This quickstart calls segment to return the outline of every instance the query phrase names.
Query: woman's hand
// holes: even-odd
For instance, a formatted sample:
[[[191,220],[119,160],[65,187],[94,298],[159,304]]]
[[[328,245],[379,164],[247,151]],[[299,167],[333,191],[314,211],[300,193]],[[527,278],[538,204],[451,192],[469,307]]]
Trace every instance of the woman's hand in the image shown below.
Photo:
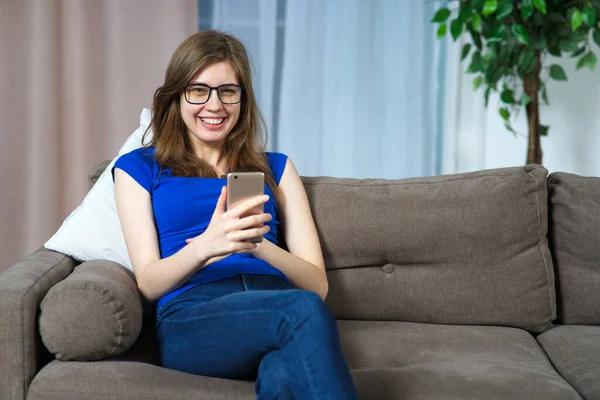
[[[249,242],[251,238],[264,235],[271,229],[263,224],[273,219],[270,213],[265,213],[243,217],[251,209],[268,201],[269,195],[257,196],[246,201],[229,210],[225,211],[227,195],[227,190],[224,186],[218,199],[216,207],[208,227],[203,233],[195,238],[186,240],[187,244],[192,244],[199,259],[209,259],[213,262],[223,258],[229,254],[252,251],[257,248],[257,244]]]

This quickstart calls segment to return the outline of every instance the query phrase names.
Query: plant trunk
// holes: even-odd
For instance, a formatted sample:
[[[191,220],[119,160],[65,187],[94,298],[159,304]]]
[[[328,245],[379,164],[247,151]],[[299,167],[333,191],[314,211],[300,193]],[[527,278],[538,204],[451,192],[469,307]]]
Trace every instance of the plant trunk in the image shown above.
[[[524,82],[524,92],[533,100],[526,106],[526,110],[528,119],[528,146],[526,164],[537,164],[542,165],[542,153],[540,136],[541,132],[539,113],[539,99],[540,81],[539,76],[541,68],[540,52],[536,51],[536,57],[535,70],[532,74],[525,77]]]

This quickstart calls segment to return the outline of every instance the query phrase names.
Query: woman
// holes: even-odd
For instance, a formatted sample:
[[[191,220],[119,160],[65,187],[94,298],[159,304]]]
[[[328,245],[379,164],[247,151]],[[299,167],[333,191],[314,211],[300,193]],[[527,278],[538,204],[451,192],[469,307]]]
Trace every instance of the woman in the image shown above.
[[[237,379],[256,379],[256,392],[259,399],[357,399],[351,377],[342,355],[334,317],[324,303],[328,288],[321,249],[304,188],[291,160],[281,153],[265,153],[260,145],[263,122],[255,101],[247,53],[242,44],[232,36],[214,31],[205,31],[190,36],[176,50],[167,69],[164,85],[155,91],[152,118],[153,137],[148,146],[119,157],[113,169],[116,203],[127,246],[141,293],[150,301],[158,301],[156,315],[157,339],[161,362],[165,367],[200,375]],[[265,175],[265,195],[251,199],[229,210],[225,210],[227,194],[223,177],[227,171],[262,171]],[[262,203],[266,212],[257,216],[244,216],[246,211]],[[277,246],[277,233],[285,237],[289,252]],[[259,244],[248,241],[259,234],[266,239]]]

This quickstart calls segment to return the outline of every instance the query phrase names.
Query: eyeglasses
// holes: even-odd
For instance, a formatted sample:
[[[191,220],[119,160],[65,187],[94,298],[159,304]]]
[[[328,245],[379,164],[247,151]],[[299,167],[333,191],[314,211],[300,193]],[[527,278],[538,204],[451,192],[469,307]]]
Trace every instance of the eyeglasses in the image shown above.
[[[191,104],[204,104],[208,102],[213,90],[216,90],[220,101],[224,104],[238,104],[241,100],[241,96],[244,85],[227,84],[216,87],[211,87],[204,84],[190,84],[184,87],[184,95],[187,102]]]

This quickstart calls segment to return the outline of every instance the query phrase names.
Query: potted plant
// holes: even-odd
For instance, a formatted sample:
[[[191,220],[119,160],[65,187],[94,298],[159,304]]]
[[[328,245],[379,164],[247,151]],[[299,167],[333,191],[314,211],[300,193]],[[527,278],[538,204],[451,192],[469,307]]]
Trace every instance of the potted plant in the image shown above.
[[[474,89],[484,88],[485,104],[487,108],[490,94],[495,91],[500,94],[499,112],[508,130],[515,133],[510,118],[522,107],[526,109],[528,124],[528,138],[527,163],[543,164],[540,137],[548,134],[549,126],[542,124],[539,116],[540,99],[548,105],[547,80],[567,81],[567,75],[559,64],[550,64],[548,54],[558,57],[567,56],[578,58],[577,69],[586,67],[593,71],[597,63],[594,43],[600,47],[600,0],[448,0],[447,6],[437,10],[432,22],[439,24],[437,35],[441,39],[449,31],[454,41],[463,35],[468,35],[469,43],[464,44],[461,54],[461,61],[470,56],[470,64],[466,72],[476,74],[473,83]]]

